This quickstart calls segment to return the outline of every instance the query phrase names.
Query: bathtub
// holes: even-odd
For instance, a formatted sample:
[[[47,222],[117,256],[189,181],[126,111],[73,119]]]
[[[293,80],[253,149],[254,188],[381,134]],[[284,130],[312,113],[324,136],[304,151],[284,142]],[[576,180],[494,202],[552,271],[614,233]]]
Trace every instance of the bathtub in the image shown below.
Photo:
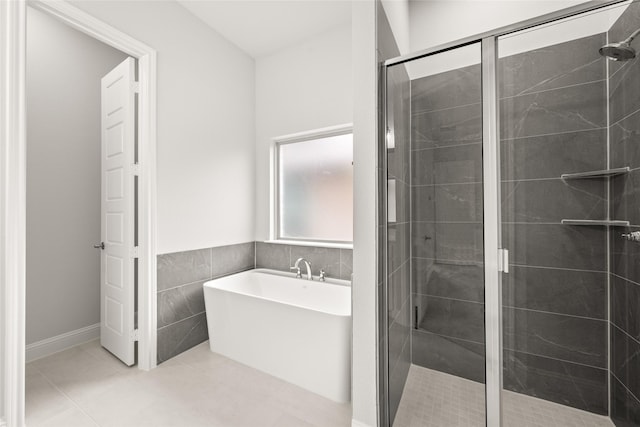
[[[338,402],[350,401],[351,377],[351,289],[348,282],[328,279],[324,282],[295,278],[293,274],[263,269],[256,269],[209,281],[203,285],[210,347],[212,351],[275,376]]]

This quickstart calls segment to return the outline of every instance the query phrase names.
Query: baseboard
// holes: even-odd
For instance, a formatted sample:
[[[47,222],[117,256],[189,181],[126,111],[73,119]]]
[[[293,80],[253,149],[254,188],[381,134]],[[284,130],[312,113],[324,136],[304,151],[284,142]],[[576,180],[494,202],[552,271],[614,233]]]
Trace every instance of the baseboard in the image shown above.
[[[100,324],[98,323],[83,328],[72,331],[50,338],[33,343],[26,346],[26,351],[25,358],[27,363],[50,355],[80,344],[99,338],[100,334]]]

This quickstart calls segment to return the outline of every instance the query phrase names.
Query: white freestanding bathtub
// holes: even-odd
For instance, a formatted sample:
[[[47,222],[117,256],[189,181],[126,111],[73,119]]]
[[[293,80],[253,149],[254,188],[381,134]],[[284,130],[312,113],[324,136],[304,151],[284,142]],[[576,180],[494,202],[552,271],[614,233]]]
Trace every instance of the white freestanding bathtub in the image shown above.
[[[347,281],[331,280],[324,282],[295,278],[293,274],[263,269],[256,269],[209,281],[204,284],[204,291],[210,350],[280,378],[338,402],[350,401],[351,375],[351,290]]]

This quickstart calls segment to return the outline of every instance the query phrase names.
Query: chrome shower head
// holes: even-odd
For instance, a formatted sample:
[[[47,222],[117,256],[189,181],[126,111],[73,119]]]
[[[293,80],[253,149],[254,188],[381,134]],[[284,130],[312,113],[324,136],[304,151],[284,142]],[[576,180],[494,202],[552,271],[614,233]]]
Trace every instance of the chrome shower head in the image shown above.
[[[603,46],[599,49],[599,53],[603,56],[608,58],[614,61],[626,61],[635,58],[636,54],[635,49],[631,47],[628,43],[624,42],[620,42],[618,43],[611,43]]]
[[[603,46],[599,49],[599,53],[603,56],[615,61],[626,61],[632,59],[636,57],[636,53],[635,49],[631,47],[631,43],[636,36],[640,33],[640,28],[634,32],[630,36],[621,42],[617,42],[609,43]]]

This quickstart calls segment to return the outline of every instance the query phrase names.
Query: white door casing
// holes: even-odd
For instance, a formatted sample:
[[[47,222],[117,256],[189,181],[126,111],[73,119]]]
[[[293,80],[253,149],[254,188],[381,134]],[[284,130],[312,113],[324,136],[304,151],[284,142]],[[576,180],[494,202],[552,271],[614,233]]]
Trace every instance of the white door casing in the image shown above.
[[[101,234],[104,247],[101,253],[101,345],[130,366],[135,363],[134,336],[135,287],[134,282],[134,197],[135,103],[135,59],[128,58],[102,78],[101,86],[102,107],[101,114],[101,172],[102,176],[101,195]]]

